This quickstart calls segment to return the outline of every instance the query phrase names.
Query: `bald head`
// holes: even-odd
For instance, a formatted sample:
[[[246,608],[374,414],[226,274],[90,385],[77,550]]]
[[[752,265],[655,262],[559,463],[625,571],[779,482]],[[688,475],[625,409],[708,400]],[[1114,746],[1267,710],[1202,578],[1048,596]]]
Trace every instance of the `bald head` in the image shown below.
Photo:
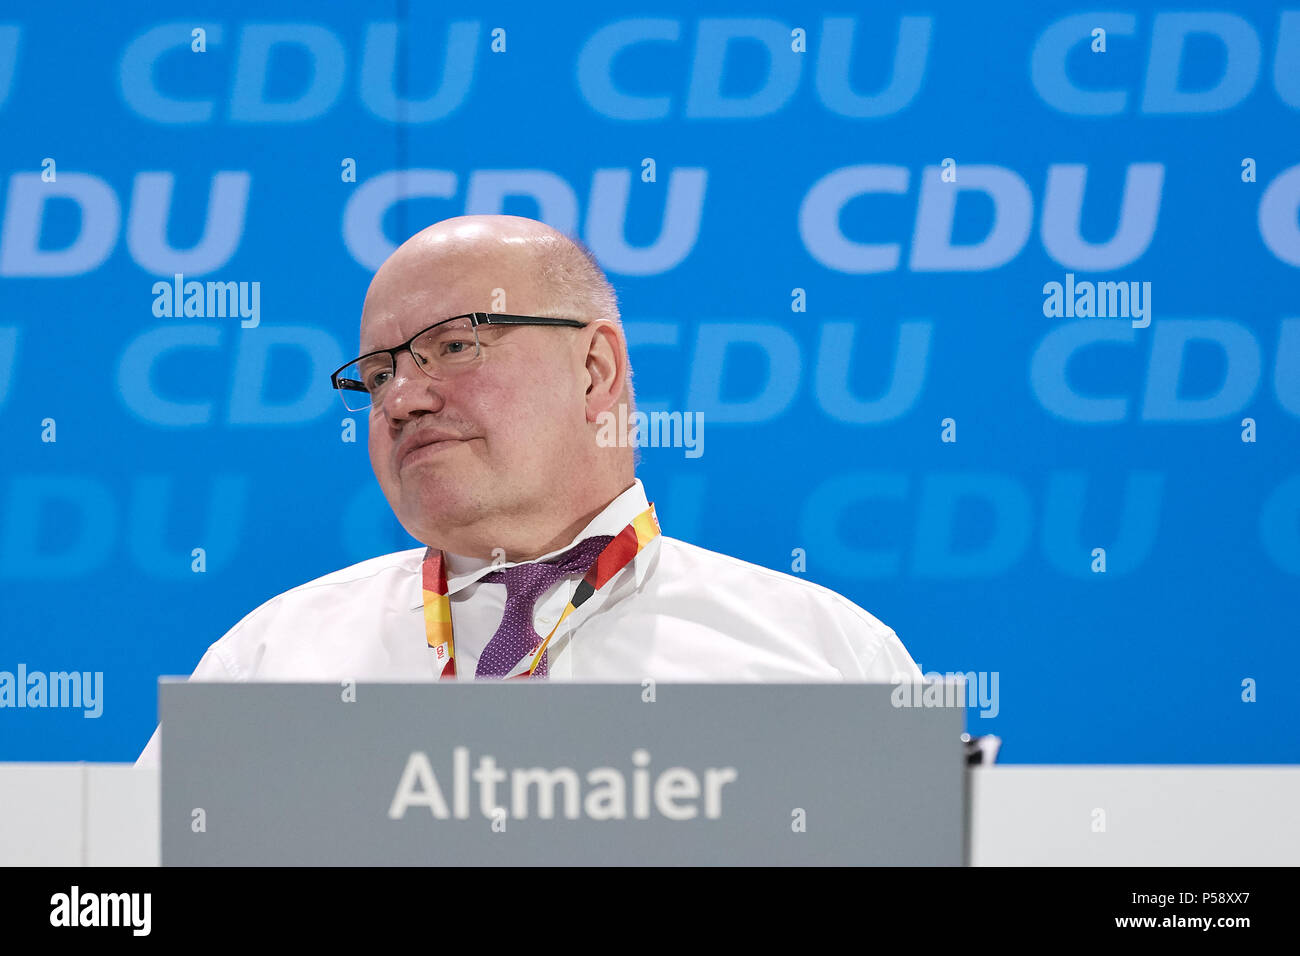
[[[508,215],[476,215],[457,217],[431,225],[408,240],[382,265],[374,280],[379,285],[388,272],[415,269],[428,272],[430,283],[459,283],[471,270],[476,280],[493,276],[499,280],[491,289],[502,289],[508,301],[513,294],[530,299],[535,314],[608,320],[617,323],[620,319],[616,293],[590,251],[580,242],[539,221]],[[480,311],[521,312],[507,301],[503,307]],[[487,298],[492,290],[482,293]]]
[[[515,216],[463,216],[436,223],[409,239],[382,265],[368,289],[362,316],[361,353],[394,347],[442,319],[475,311],[578,319],[584,328],[545,326],[479,326],[478,357],[451,375],[428,375],[409,353],[400,353],[390,380],[370,410],[371,464],[397,517],[417,540],[461,554],[487,556],[500,547],[512,560],[529,558],[563,545],[634,480],[634,448],[596,441],[603,419],[631,400],[630,372],[615,292],[586,248],[543,223]]]
[[[592,319],[605,319],[618,323],[620,316],[616,292],[590,251],[577,240],[566,236],[537,221],[503,216],[499,217],[483,217],[530,224],[542,228],[526,245],[531,257],[531,269],[538,282],[541,301],[537,315],[574,316]]]

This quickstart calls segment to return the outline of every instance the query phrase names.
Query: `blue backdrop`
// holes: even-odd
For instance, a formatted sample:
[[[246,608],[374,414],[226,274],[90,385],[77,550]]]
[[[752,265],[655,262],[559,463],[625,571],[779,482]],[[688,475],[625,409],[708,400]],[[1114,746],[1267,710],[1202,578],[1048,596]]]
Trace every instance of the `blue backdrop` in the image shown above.
[[[838,590],[895,628],[923,670],[997,672],[998,715],[971,718],[972,731],[1001,734],[1008,762],[1290,762],[1298,760],[1295,599],[1300,581],[1300,284],[1300,11],[1250,5],[1085,7],[750,4],[722,14],[668,1],[652,15],[531,5],[227,3],[25,6],[0,17],[0,415],[5,463],[0,479],[0,670],[103,672],[102,716],[75,709],[0,709],[0,760],[133,760],[155,726],[157,676],[190,673],[205,648],[252,608],[290,586],[371,556],[416,545],[393,519],[367,465],[363,415],[353,443],[327,373],[357,351],[359,308],[372,271],[398,242],[433,221],[469,212],[541,217],[589,243],[620,292],[642,409],[703,414],[705,453],[646,447],[640,472],[667,534],[790,572]],[[196,280],[258,284],[258,312],[248,318],[156,315],[154,283]],[[1109,283],[1104,317],[1053,308],[1049,284]]]

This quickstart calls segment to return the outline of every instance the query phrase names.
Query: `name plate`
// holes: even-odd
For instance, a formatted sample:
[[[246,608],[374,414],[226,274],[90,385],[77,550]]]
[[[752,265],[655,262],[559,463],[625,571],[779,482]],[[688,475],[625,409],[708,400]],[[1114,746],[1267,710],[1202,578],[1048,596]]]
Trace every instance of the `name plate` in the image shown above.
[[[955,706],[901,707],[891,684],[592,684],[538,681],[347,684],[214,683],[166,679],[160,683],[163,865],[957,865],[964,863],[964,694]]]

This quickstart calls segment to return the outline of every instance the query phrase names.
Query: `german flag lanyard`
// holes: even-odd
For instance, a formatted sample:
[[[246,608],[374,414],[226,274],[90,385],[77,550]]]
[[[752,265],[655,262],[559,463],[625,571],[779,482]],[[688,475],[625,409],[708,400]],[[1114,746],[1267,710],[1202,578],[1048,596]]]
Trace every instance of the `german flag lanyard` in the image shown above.
[[[564,620],[631,562],[644,547],[661,533],[652,503],[607,544],[588,569],[556,624],[536,649],[527,669],[515,677],[532,677],[539,665],[550,641]],[[428,547],[422,565],[422,583],[427,643],[435,658],[435,666],[441,665],[440,679],[450,679],[456,677],[455,654],[450,599],[448,595],[445,564],[441,550]]]

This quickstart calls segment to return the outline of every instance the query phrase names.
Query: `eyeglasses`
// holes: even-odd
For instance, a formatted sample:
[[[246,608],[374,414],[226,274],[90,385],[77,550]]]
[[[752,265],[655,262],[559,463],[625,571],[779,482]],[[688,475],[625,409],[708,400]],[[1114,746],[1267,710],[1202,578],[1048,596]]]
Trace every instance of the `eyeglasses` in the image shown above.
[[[334,388],[340,390],[346,408],[351,411],[361,411],[382,400],[385,387],[392,381],[397,357],[402,351],[409,351],[417,367],[432,379],[450,378],[476,365],[482,356],[478,332],[478,326],[550,326],[584,328],[589,323],[573,319],[475,312],[442,320],[423,330],[401,345],[368,353],[348,363],[332,374],[331,379]]]

